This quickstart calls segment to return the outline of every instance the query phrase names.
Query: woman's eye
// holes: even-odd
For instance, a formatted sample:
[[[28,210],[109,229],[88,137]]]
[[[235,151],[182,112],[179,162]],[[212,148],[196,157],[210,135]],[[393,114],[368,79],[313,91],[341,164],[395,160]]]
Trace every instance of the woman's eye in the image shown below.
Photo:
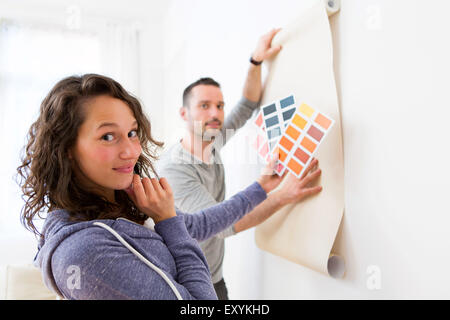
[[[102,140],[107,141],[113,141],[114,139],[114,134],[112,133],[107,133],[101,137]],[[128,133],[128,137],[131,138],[137,137],[137,130],[133,130]]]
[[[106,134],[102,136],[102,140],[108,141],[112,141],[113,139],[113,135],[111,134]]]
[[[202,103],[201,108],[205,109],[209,107],[208,106],[207,104],[203,104]]]
[[[133,130],[127,135],[130,137],[136,137],[137,135],[137,130]]]

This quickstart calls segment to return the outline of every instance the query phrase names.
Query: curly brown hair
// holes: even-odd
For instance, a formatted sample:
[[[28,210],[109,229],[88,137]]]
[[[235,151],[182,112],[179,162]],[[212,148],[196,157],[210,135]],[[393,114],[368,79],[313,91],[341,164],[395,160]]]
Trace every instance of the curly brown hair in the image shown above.
[[[143,223],[147,217],[141,214],[124,190],[115,190],[115,203],[109,202],[106,198],[83,189],[76,179],[68,153],[71,147],[75,145],[79,129],[85,118],[82,107],[87,101],[100,95],[107,95],[121,100],[127,104],[132,111],[138,123],[138,135],[142,150],[137,163],[141,173],[150,176],[149,169],[156,175],[152,162],[157,159],[156,149],[164,144],[154,140],[151,135],[151,127],[150,122],[143,111],[140,102],[123,88],[119,83],[108,77],[96,74],[86,74],[81,76],[70,76],[58,82],[41,103],[39,117],[30,127],[27,137],[27,143],[24,149],[25,154],[21,159],[22,163],[17,169],[18,175],[22,178],[19,184],[22,189],[25,204],[21,212],[21,222],[29,230],[38,235],[40,234],[33,222],[36,216],[43,219],[42,213],[49,212],[59,209],[64,209],[68,211],[72,219],[76,221],[84,221],[96,219],[115,219],[119,217],[124,217],[138,223]]]

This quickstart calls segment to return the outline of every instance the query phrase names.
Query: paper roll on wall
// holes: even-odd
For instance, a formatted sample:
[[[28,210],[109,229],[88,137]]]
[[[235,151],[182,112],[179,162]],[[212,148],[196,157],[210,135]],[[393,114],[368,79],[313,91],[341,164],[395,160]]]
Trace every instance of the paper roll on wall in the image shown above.
[[[307,10],[303,14],[281,30],[272,41],[273,45],[281,44],[283,48],[273,61],[268,61],[268,72],[261,104],[262,105],[293,93],[299,103],[304,102],[335,119],[335,124],[315,156],[318,160],[322,173],[319,183],[324,189],[318,194],[306,199],[299,203],[285,206],[255,229],[255,239],[258,246],[262,249],[301,265],[330,276],[339,278],[344,276],[345,266],[343,258],[331,253],[332,247],[344,212],[344,176],[343,155],[340,118],[333,67],[333,49],[328,15],[330,10],[327,2],[318,1],[316,5]]]

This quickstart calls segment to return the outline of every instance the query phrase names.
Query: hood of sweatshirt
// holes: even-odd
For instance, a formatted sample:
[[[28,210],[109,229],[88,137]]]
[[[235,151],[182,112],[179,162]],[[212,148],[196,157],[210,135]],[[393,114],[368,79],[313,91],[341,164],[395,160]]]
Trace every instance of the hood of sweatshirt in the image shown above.
[[[128,235],[127,241],[131,241],[132,245],[139,249],[139,243],[133,242],[133,238],[141,241],[145,239],[150,241],[155,240],[162,243],[162,238],[154,230],[154,223],[149,218],[143,226],[136,223],[125,218],[85,221],[72,221],[67,210],[60,209],[48,213],[42,231],[42,236],[39,241],[38,250],[34,260],[34,265],[41,269],[43,280],[46,286],[60,296],[65,297],[59,289],[54,276],[55,272],[61,276],[61,270],[52,270],[52,267],[64,265],[68,261],[61,261],[61,254],[57,255],[55,252],[67,238],[71,237],[70,241],[74,244],[73,246],[80,248],[85,253],[90,250],[101,250],[94,243],[101,246],[98,239],[105,239],[105,231],[94,224],[96,222],[101,222],[108,225],[120,233]],[[145,252],[145,248],[141,248],[141,252]]]

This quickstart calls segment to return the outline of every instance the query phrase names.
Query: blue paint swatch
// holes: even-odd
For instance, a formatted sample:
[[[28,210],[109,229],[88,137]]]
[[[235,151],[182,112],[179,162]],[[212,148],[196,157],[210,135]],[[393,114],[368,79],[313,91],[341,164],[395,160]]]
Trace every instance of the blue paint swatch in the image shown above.
[[[269,128],[279,123],[278,116],[275,116],[265,120],[266,128]]]
[[[268,131],[268,138],[271,139],[277,137],[281,135],[281,131],[279,127],[277,127],[273,129]]]
[[[267,115],[272,113],[276,111],[276,107],[275,104],[271,104],[273,105],[270,105],[266,107],[264,107],[263,111],[265,116],[266,115]]]
[[[283,112],[283,119],[284,121],[288,121],[292,116],[296,109],[294,107],[293,109]]]
[[[294,104],[295,103],[294,101],[294,97],[292,96],[288,96],[290,97],[285,98],[280,101],[281,108],[284,108]]]

